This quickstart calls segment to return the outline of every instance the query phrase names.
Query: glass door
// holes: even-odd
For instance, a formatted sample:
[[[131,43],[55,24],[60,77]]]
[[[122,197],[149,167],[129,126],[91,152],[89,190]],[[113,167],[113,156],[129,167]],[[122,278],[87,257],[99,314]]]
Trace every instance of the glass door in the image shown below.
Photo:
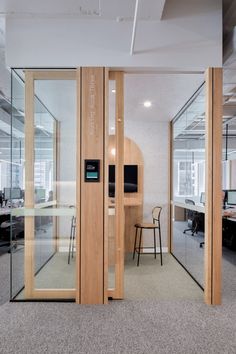
[[[12,298],[21,299],[75,299],[77,285],[77,252],[78,246],[76,228],[76,204],[77,188],[76,184],[77,164],[76,150],[77,146],[77,94],[76,71],[30,71],[26,70],[13,73],[25,84],[25,107],[21,118],[24,136],[24,169],[25,179],[20,192],[22,197],[22,204],[12,210],[12,224],[19,219],[24,219],[24,240],[21,247],[21,251],[24,255],[24,280],[21,288],[15,284],[19,279],[15,275],[16,267],[12,267]],[[15,237],[15,246],[12,250],[12,264],[16,264],[19,257],[19,241],[12,229],[12,242]],[[13,125],[17,123],[18,116],[15,114]]]
[[[110,72],[109,79],[109,111],[107,155],[108,183],[108,297],[112,297],[114,299],[122,299],[124,296],[124,227],[125,223],[124,216],[124,101],[123,72]]]

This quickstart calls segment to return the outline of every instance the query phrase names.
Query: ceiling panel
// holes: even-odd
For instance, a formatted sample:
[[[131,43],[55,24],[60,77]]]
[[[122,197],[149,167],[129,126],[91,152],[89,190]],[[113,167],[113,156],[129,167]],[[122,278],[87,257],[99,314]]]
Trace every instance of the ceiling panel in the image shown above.
[[[31,0],[9,0],[0,2],[0,12],[13,16],[21,15],[22,16],[32,15],[33,14],[44,17],[56,17],[59,15],[63,15],[63,17],[69,17],[90,18],[113,19],[119,21],[128,21],[133,20],[136,0],[56,0],[49,0],[45,1]],[[138,16],[139,19],[148,20],[160,20],[164,8],[165,0],[148,0],[140,1]]]

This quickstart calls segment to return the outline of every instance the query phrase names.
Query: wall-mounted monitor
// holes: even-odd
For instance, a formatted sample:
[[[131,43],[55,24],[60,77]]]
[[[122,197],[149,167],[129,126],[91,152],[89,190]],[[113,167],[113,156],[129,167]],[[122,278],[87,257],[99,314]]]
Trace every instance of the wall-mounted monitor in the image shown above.
[[[5,200],[14,199],[20,199],[22,198],[21,189],[19,188],[4,188],[4,198]]]
[[[138,166],[136,165],[124,165],[124,193],[134,193],[138,192]],[[115,194],[115,165],[109,165],[109,196],[114,198]]]
[[[230,205],[236,205],[236,190],[228,190],[227,193],[227,204]]]

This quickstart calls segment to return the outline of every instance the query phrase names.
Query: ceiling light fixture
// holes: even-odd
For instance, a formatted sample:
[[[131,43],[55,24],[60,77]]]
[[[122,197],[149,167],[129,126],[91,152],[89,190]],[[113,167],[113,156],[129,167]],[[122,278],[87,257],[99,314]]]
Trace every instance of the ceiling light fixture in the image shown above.
[[[116,93],[116,90],[114,89],[112,89],[112,93]]]
[[[148,108],[152,106],[152,105],[151,101],[146,101],[143,103],[144,107]]]

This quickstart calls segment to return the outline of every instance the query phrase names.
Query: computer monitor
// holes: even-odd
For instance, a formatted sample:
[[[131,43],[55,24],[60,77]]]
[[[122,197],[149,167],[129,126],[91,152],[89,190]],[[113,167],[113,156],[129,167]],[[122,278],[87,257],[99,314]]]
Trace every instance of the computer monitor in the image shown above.
[[[46,190],[42,188],[37,188],[35,189],[35,193],[36,195],[38,200],[41,200],[46,198]]]
[[[205,204],[205,192],[202,192],[200,198],[200,203]]]
[[[228,190],[227,193],[227,204],[230,205],[236,205],[236,190]]]
[[[21,199],[21,188],[4,188],[4,196],[5,200],[14,199]]]

